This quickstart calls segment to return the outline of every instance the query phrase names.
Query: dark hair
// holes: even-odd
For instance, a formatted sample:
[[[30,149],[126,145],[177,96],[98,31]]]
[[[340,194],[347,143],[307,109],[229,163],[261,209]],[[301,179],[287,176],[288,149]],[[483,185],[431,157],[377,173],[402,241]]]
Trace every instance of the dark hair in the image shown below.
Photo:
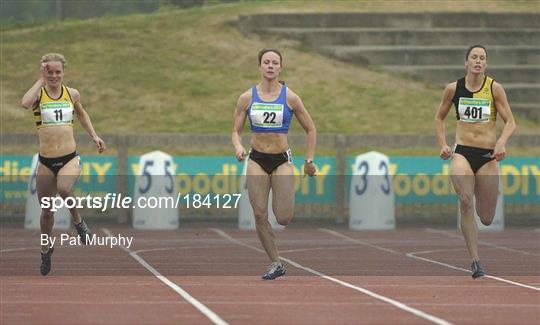
[[[476,44],[478,45],[473,45],[468,48],[466,53],[465,58],[467,60],[470,53],[474,48],[480,48],[484,50],[486,54],[486,60],[487,58],[487,50],[484,45],[480,45]]]
[[[262,62],[262,57],[265,53],[269,52],[273,52],[277,54],[279,56],[280,60],[280,66],[282,65],[282,61],[283,61],[281,53],[277,50],[272,48],[265,48],[258,52],[258,58],[259,66]]]

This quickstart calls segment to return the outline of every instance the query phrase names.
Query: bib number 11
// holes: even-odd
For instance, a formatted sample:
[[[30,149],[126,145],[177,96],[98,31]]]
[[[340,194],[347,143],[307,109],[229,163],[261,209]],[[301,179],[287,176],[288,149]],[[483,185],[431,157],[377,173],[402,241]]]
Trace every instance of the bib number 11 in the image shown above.
[[[56,121],[62,121],[63,119],[62,114],[62,110],[60,109],[56,109],[58,110],[54,110],[55,116]]]

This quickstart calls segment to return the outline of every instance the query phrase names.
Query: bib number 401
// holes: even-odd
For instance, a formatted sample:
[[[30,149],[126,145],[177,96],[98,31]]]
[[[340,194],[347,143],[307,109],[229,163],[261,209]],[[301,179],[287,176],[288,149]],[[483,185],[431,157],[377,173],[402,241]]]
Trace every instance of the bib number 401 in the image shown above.
[[[464,114],[467,118],[471,119],[482,119],[482,107],[474,107],[468,106],[465,110]]]

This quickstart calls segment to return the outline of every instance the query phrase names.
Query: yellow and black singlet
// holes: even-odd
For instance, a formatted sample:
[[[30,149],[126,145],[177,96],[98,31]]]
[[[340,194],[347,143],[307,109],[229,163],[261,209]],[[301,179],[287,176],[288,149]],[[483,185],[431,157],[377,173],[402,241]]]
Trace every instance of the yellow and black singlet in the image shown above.
[[[493,95],[492,86],[494,81],[491,77],[485,76],[481,89],[476,92],[469,91],[465,86],[465,76],[457,81],[456,90],[452,101],[455,107],[457,120],[472,123],[485,123],[496,120],[497,112]]]
[[[74,106],[73,101],[66,86],[62,85],[60,96],[56,99],[52,98],[46,91],[45,87],[42,87],[40,91],[40,96],[37,105],[33,108],[34,120],[38,129],[43,127],[61,125],[73,125],[73,118]]]

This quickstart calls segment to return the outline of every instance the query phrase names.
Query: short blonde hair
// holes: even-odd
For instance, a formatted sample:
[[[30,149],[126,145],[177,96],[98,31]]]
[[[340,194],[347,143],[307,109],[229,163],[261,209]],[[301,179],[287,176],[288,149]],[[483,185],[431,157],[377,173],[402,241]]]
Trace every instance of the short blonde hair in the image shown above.
[[[49,53],[42,56],[41,61],[41,63],[49,62],[53,61],[57,61],[62,63],[62,67],[65,67],[63,66],[67,65],[67,61],[63,55],[59,53]]]

